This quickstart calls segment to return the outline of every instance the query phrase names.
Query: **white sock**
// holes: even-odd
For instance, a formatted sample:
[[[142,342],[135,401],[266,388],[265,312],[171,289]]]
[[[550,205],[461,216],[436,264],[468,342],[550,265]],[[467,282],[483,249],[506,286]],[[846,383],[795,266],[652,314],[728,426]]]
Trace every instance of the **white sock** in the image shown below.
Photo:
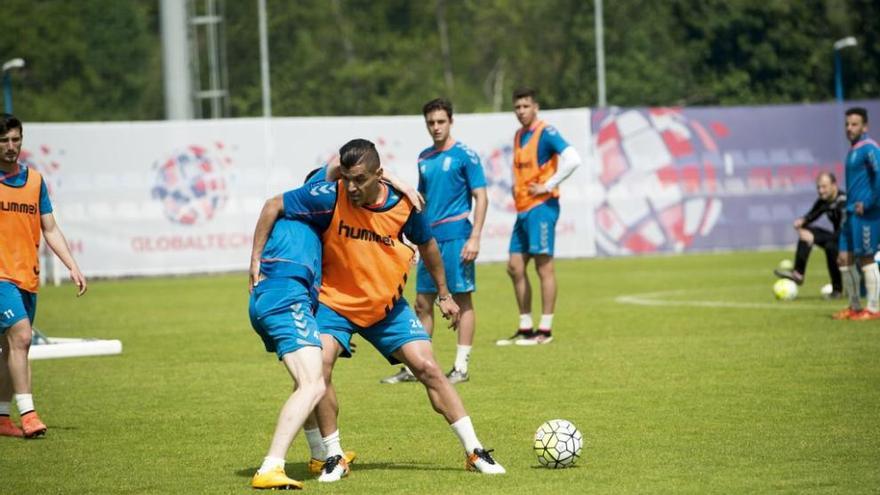
[[[329,435],[323,438],[323,443],[325,450],[325,454],[326,458],[332,457],[338,455],[343,455],[344,453],[341,447],[340,436],[339,430],[337,430]]]
[[[258,471],[258,473],[264,473],[272,470],[278,467],[284,469],[285,465],[285,459],[278,458],[266,456],[268,457],[265,457],[261,466]]]
[[[459,439],[467,453],[472,453],[474,449],[478,448],[483,449],[482,445],[477,438],[473,425],[469,416],[465,416],[450,425],[456,435]]]
[[[325,451],[322,437],[319,429],[317,428],[304,430],[304,431],[310,451],[311,458],[322,460],[326,459]]]
[[[20,415],[23,415],[30,412],[34,411],[34,407],[32,394],[14,394],[14,398],[17,404]]]
[[[546,331],[550,331],[552,328],[553,314],[542,314],[539,326],[539,330]]]
[[[880,270],[877,263],[871,263],[861,268],[864,274],[867,299],[867,309],[872,312],[876,312],[880,311]]]
[[[522,330],[532,330],[534,325],[533,324],[532,316],[529,314],[520,314],[520,318],[519,329]]]
[[[844,289],[849,297],[849,307],[856,311],[861,311],[859,276],[857,270],[853,269],[855,265],[849,265],[840,267]]]
[[[11,403],[8,401],[0,401],[0,416],[9,416],[10,414]]]
[[[468,369],[468,365],[469,357],[472,347],[473,346],[461,345],[457,345],[457,351],[454,366],[454,368],[463,373],[467,373]]]

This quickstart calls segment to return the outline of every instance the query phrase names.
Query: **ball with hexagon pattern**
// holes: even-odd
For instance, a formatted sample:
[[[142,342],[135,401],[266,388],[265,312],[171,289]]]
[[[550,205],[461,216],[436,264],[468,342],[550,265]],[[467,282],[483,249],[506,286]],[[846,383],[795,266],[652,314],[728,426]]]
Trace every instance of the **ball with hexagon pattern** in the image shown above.
[[[574,465],[581,455],[583,444],[583,437],[580,431],[569,421],[562,419],[553,419],[542,424],[536,432],[533,446],[539,462],[542,466],[555,469],[568,467]]]

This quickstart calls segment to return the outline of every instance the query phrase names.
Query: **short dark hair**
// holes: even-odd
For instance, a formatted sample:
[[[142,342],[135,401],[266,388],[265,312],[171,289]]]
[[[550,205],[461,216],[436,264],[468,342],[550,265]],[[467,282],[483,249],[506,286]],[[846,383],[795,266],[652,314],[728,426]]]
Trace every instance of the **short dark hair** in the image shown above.
[[[837,180],[835,174],[829,171],[824,171],[819,173],[816,179],[817,184],[822,177],[828,177],[828,178],[832,184],[836,184]]]
[[[520,87],[515,89],[513,93],[513,100],[514,102],[520,99],[525,98],[530,98],[534,101],[537,101],[537,92],[535,89],[528,87]]]
[[[365,139],[353,139],[342,146],[339,151],[340,160],[340,164],[343,168],[348,169],[359,164],[364,164],[369,171],[374,171],[378,169],[380,165],[380,159],[374,144],[370,141]]]
[[[847,109],[845,113],[847,117],[851,115],[858,115],[861,117],[864,124],[868,124],[868,113],[866,109],[862,107],[852,107]]]
[[[21,122],[18,118],[11,114],[7,113],[2,113],[0,116],[0,134],[5,134],[10,131],[14,129],[19,129],[20,133],[23,132],[23,127]]]
[[[453,113],[453,106],[451,102],[447,99],[443,98],[436,98],[425,103],[422,109],[423,116],[427,117],[429,113],[439,110],[444,110],[449,118],[452,119]]]

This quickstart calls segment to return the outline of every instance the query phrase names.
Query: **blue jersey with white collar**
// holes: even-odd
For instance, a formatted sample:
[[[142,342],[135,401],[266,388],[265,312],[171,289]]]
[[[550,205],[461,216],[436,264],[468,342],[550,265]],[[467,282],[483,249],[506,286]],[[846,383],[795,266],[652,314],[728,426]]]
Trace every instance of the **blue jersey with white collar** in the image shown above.
[[[440,241],[470,237],[472,226],[469,217],[471,211],[473,190],[486,187],[486,182],[479,156],[461,142],[456,142],[451,146],[442,150],[432,146],[422,151],[418,159],[419,177],[418,190],[426,199],[425,213],[429,222],[435,238]]]

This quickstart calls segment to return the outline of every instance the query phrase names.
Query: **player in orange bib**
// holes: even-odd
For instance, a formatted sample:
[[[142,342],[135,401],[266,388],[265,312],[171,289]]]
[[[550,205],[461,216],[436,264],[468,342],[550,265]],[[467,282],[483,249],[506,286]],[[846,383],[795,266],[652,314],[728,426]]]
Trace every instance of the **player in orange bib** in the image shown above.
[[[515,114],[521,125],[514,138],[513,193],[517,216],[513,230],[509,250],[508,272],[512,280],[519,311],[519,330],[510,338],[497,341],[497,345],[528,345],[545,344],[552,341],[552,323],[556,297],[556,281],[553,261],[556,222],[559,216],[559,184],[571,175],[581,162],[578,152],[565,141],[555,128],[538,119],[537,113],[539,108],[535,90],[528,88],[520,88],[514,92],[513,97]],[[542,301],[542,316],[536,332],[532,321],[531,288],[526,270],[531,259],[535,259],[535,265],[540,281]]]
[[[0,115],[0,240],[0,345],[2,352],[0,363],[0,436],[33,438],[45,434],[47,428],[36,413],[32,395],[28,355],[33,334],[32,325],[35,317],[37,292],[39,287],[39,248],[41,236],[70,271],[70,276],[78,288],[78,297],[87,291],[86,281],[72,256],[67,242],[55,220],[45,184],[39,172],[21,165],[18,160],[21,151],[23,128],[21,121],[8,113]],[[13,395],[19,412],[22,428],[15,425],[9,417]]]
[[[372,142],[355,138],[340,149],[340,181],[313,183],[272,198],[264,205],[254,236],[255,252],[263,245],[276,219],[282,216],[309,222],[321,233],[323,246],[322,280],[316,317],[321,335],[327,391],[316,410],[321,432],[334,432],[325,438],[328,457],[319,481],[337,481],[350,472],[337,437],[338,404],[331,380],[332,371],[338,357],[351,357],[351,337],[357,332],[373,345],[391,364],[405,363],[425,387],[433,408],[445,418],[465,448],[466,468],[489,474],[501,474],[506,471],[481,444],[459,396],[436,361],[428,334],[403,296],[404,287],[414,251],[403,239],[416,244],[438,290],[438,304],[444,317],[457,324],[459,309],[447,287],[442,259],[427,220],[402,193],[383,180],[379,156]]]

